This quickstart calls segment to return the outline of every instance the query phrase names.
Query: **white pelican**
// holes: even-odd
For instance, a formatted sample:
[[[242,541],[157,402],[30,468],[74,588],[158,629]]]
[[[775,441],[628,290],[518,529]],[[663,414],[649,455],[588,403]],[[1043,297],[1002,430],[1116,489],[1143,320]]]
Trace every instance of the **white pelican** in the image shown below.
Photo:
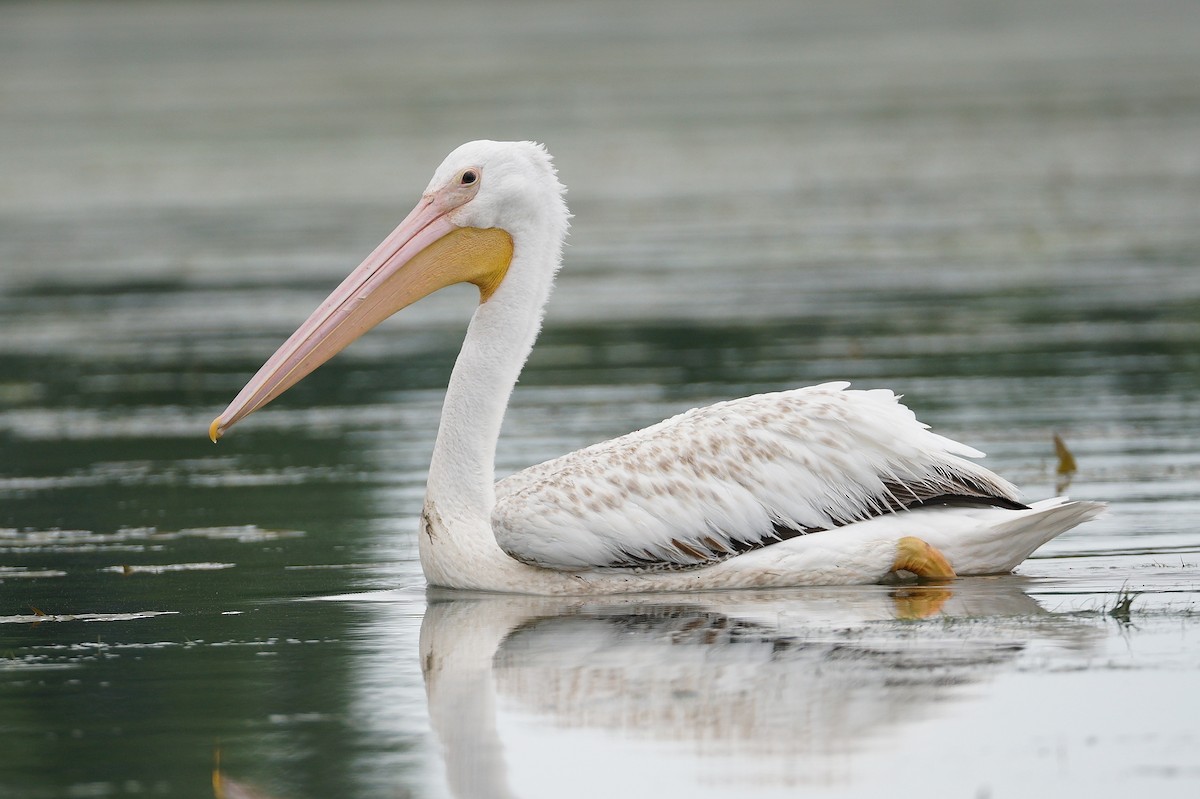
[[[494,455],[507,401],[536,338],[561,257],[570,217],[552,160],[543,146],[529,142],[475,141],[459,147],[440,165],[416,207],[270,358],[209,429],[213,441],[244,417],[265,405],[383,319],[442,287],[464,282],[478,286],[480,299],[450,378],[429,473],[419,535],[420,560],[429,584],[454,588],[539,594],[582,594],[876,582],[893,572],[906,571],[931,580],[1009,571],[1046,540],[1101,513],[1103,504],[1054,499],[1023,506],[1009,482],[968,460],[983,453],[930,432],[889,390],[857,391],[839,383],[758,395],[692,410],[645,429],[554,459],[494,483]]]

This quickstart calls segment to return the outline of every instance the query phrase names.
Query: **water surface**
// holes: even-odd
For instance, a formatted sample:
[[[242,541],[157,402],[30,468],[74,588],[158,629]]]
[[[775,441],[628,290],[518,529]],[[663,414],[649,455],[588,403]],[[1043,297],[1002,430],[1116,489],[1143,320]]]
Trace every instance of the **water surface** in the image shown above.
[[[0,796],[210,796],[216,752],[227,796],[850,796],[925,790],[960,796],[1193,796],[1200,787],[1197,594],[1200,482],[1200,17],[1192,3],[885,4],[630,4],[614,11],[561,2],[400,8],[391,4],[7,4],[0,30],[0,764]],[[477,136],[544,139],[555,154],[577,218],[543,337],[513,398],[497,460],[500,475],[716,399],[831,380],[896,389],[936,430],[976,446],[1033,501],[1060,492],[1111,503],[1111,515],[1048,544],[1014,576],[920,585],[567,601],[425,592],[414,535],[443,389],[474,300],[452,289],[390,321],[213,447],[206,426],[275,347],[405,213],[446,151]],[[1070,480],[1056,473],[1052,435],[1062,435],[1080,465]]]

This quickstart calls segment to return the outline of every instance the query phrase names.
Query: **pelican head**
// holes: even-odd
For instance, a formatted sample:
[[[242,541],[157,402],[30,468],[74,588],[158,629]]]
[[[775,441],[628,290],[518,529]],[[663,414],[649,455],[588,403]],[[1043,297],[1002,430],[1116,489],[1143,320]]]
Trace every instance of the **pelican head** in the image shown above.
[[[552,161],[544,146],[530,142],[473,141],[454,150],[439,167],[415,208],[381,244],[344,280],[269,359],[222,414],[213,421],[208,432],[214,442],[238,421],[270,402],[382,320],[439,289],[463,282],[478,286],[481,304],[489,302],[505,282],[514,263],[514,249],[541,244],[558,248],[551,258],[520,260],[521,268],[548,270],[542,279],[548,286],[558,265],[568,215]]]

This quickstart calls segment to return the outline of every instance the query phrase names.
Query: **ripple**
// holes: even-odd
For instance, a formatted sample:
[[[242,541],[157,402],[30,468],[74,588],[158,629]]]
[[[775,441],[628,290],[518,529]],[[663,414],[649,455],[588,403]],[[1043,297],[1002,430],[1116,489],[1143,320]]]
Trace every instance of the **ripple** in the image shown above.
[[[14,579],[23,578],[28,579],[66,576],[67,572],[53,569],[32,569],[25,567],[8,567],[0,566],[0,583],[7,579]]]
[[[150,486],[183,486],[208,488],[278,486],[324,483],[365,482],[371,477],[341,469],[321,467],[297,467],[255,471],[240,470],[232,459],[214,459],[211,463],[185,461],[164,463],[149,461],[103,462],[92,464],[86,471],[54,476],[15,475],[0,477],[0,492],[21,493],[114,485],[143,487]]]
[[[102,568],[98,571],[121,574],[127,576],[137,574],[161,574],[171,572],[194,571],[206,571],[221,570],[236,567],[235,563],[198,562],[200,563],[187,563],[152,565],[121,565]]]
[[[258,543],[303,536],[302,531],[265,529],[254,525],[220,527],[188,528],[175,531],[165,531],[152,527],[136,527],[121,528],[111,533],[100,533],[88,530],[55,528],[38,530],[0,528],[0,551],[10,553],[85,552],[108,551],[143,551],[154,548],[161,543],[191,538],[234,541],[238,543]]]
[[[179,611],[139,611],[127,613],[94,613],[72,614],[49,614],[39,613],[23,615],[0,616],[0,624],[36,624],[52,622],[116,622],[137,620],[167,615],[178,615]]]

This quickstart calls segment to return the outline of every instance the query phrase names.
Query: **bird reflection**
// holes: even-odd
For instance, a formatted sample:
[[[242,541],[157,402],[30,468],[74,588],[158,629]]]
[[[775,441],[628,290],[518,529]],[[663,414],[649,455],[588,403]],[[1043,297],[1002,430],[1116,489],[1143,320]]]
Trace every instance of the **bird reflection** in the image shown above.
[[[421,630],[421,657],[432,724],[442,744],[450,789],[459,798],[515,796],[508,778],[512,759],[530,747],[511,732],[501,739],[496,713],[521,719],[518,729],[554,736],[579,731],[599,732],[662,750],[662,764],[675,757],[694,781],[716,760],[752,759],[753,779],[788,786],[849,780],[847,755],[865,752],[916,722],[934,716],[968,684],[988,680],[1041,635],[1084,638],[1088,631],[1042,609],[1024,590],[1020,577],[936,585],[566,599],[431,591]],[[589,751],[593,763],[610,753]]]

